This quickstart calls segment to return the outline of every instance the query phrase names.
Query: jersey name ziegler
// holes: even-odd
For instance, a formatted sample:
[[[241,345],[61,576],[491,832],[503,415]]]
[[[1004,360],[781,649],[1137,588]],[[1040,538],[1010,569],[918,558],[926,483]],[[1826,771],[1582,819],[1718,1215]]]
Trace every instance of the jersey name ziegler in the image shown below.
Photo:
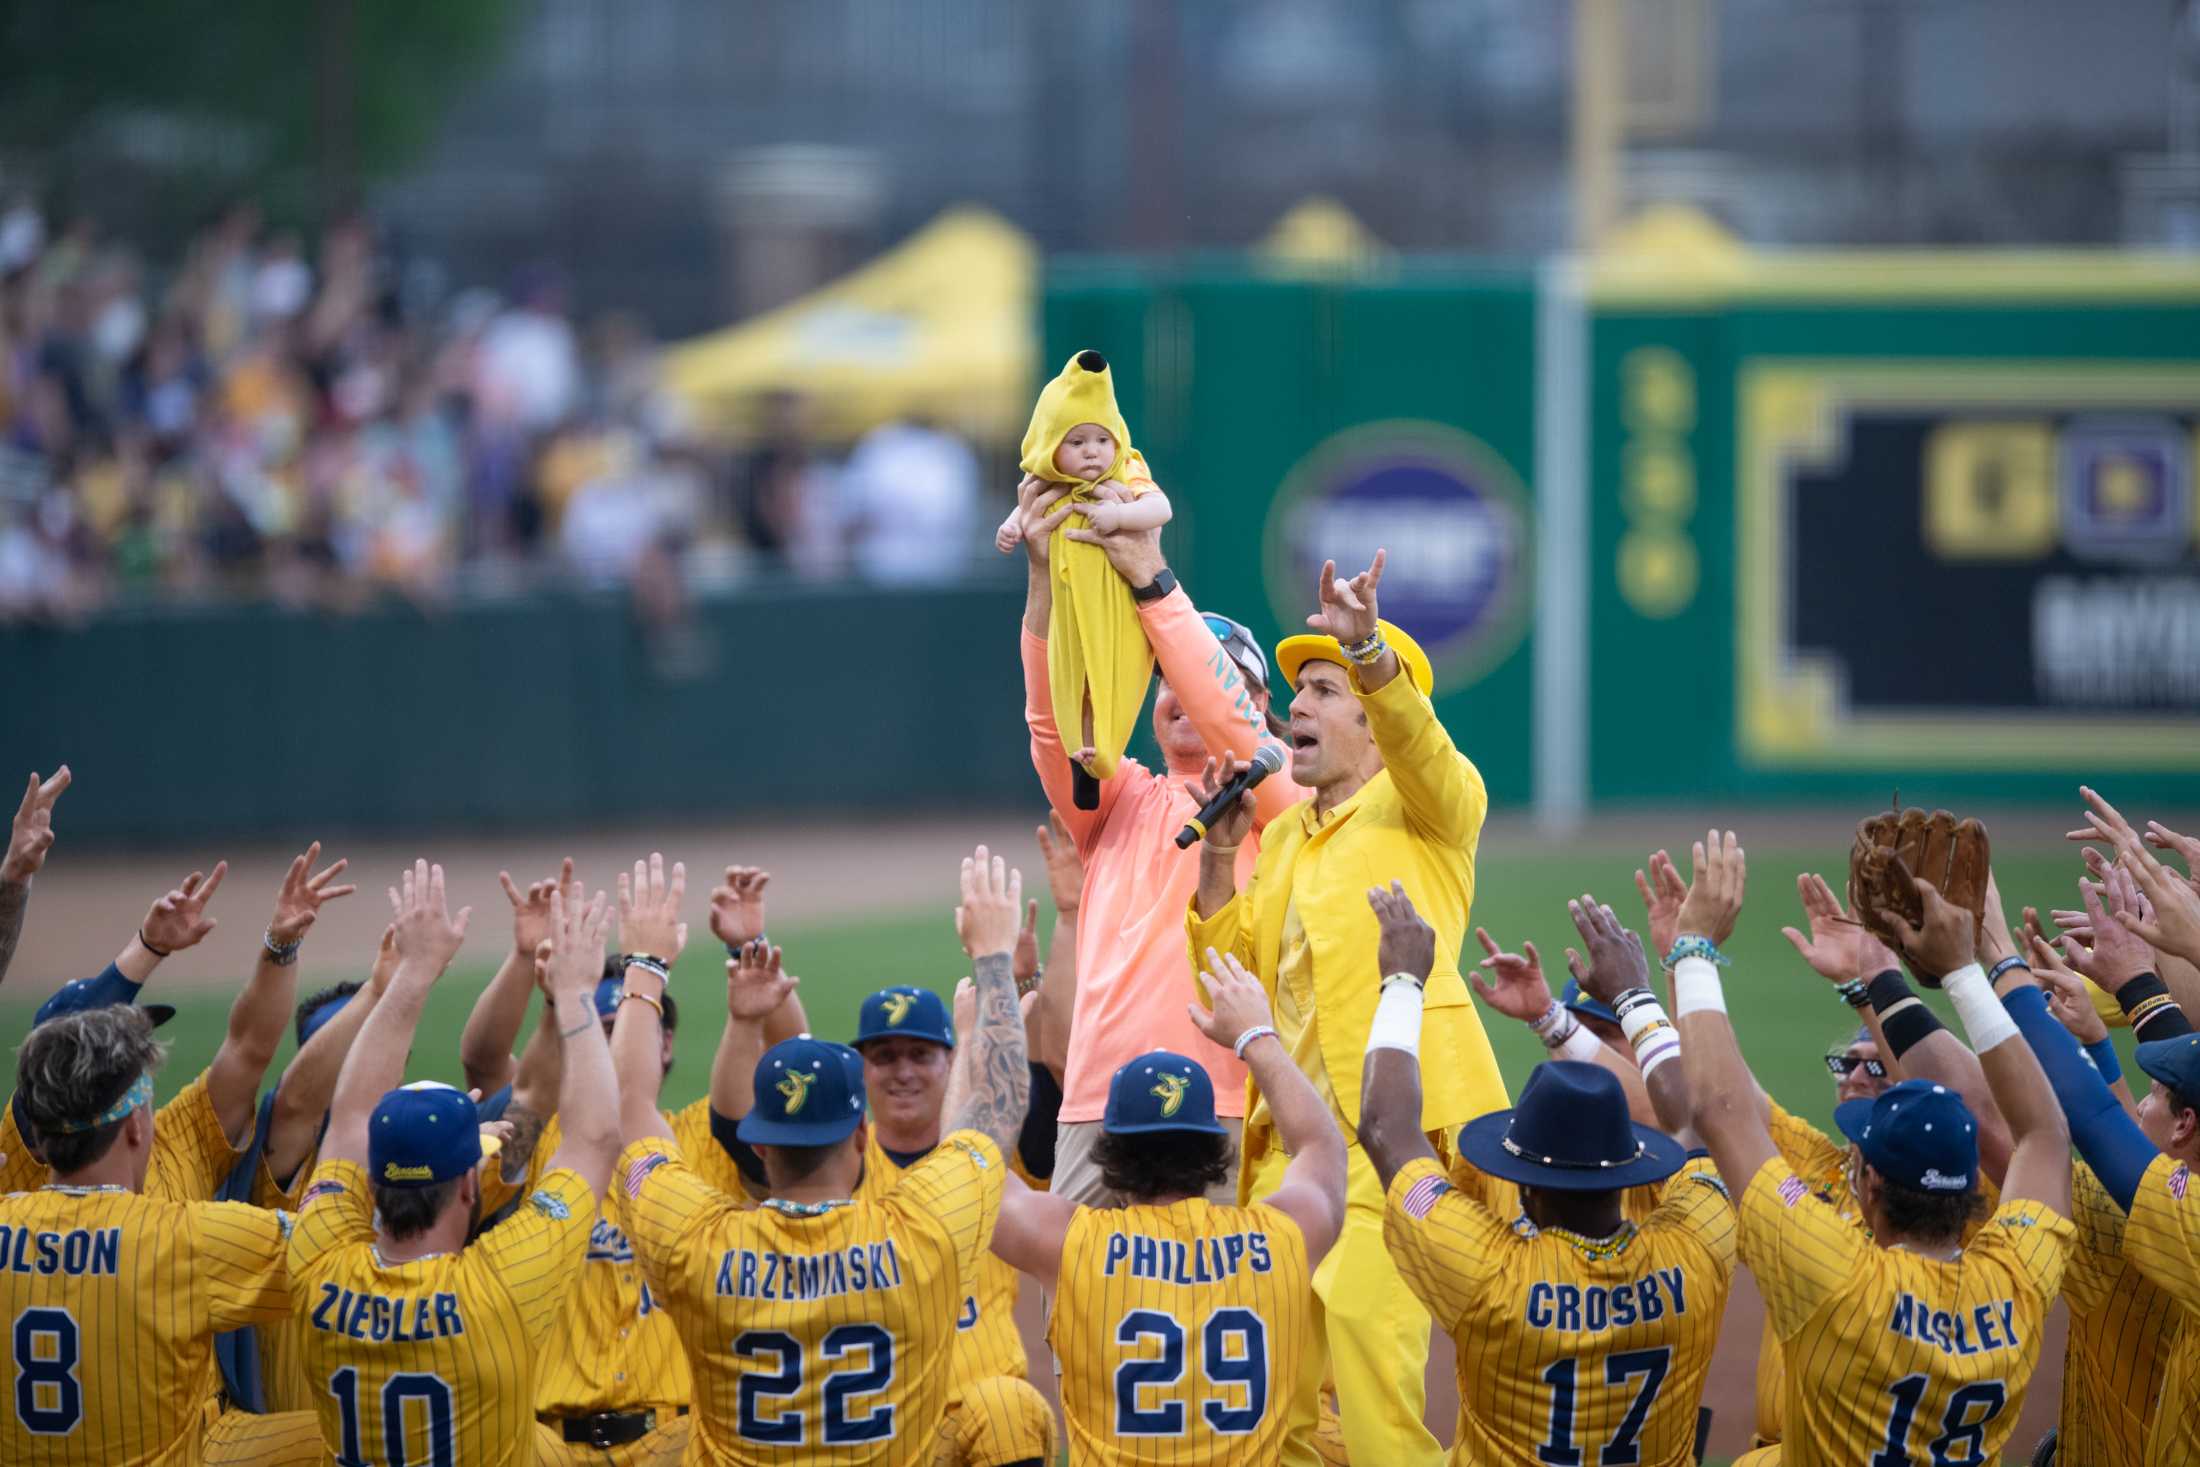
[[[1109,1234],[1103,1256],[1102,1276],[1113,1277],[1123,1265],[1132,1277],[1182,1285],[1215,1283],[1236,1276],[1247,1266],[1255,1273],[1267,1274],[1273,1266],[1266,1232],[1233,1233],[1183,1240],[1117,1232]]]
[[[108,1276],[118,1274],[121,1228],[76,1229],[65,1232],[37,1231],[27,1228],[0,1226],[0,1269],[20,1273]]]
[[[738,1248],[728,1250],[722,1257],[715,1287],[716,1296],[750,1300],[798,1302],[841,1296],[850,1292],[899,1288],[904,1276],[893,1241],[888,1240],[821,1254],[792,1255]]]
[[[309,1317],[312,1328],[360,1340],[402,1342],[456,1336],[466,1334],[457,1295],[446,1291],[408,1299],[357,1291],[331,1283],[322,1283],[320,1300]]]

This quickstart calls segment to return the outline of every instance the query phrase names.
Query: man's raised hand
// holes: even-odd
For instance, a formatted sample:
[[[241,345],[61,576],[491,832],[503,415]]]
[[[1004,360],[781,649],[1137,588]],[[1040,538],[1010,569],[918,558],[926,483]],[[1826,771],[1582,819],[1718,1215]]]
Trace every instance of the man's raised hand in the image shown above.
[[[513,927],[513,952],[532,955],[549,935],[550,896],[553,892],[574,883],[573,860],[566,856],[557,878],[534,881],[522,892],[507,870],[498,872],[500,883],[512,909]]]
[[[399,966],[424,972],[430,982],[440,976],[462,945],[472,908],[462,908],[454,917],[447,909],[444,868],[421,859],[403,872],[400,885],[389,889]]]
[[[1210,1000],[1210,1008],[1188,1003],[1187,1013],[1206,1038],[1225,1049],[1233,1049],[1240,1037],[1251,1029],[1273,1026],[1266,995],[1259,981],[1233,956],[1209,947],[1201,980]]]
[[[960,900],[955,913],[956,930],[967,955],[974,960],[982,956],[1011,954],[1023,906],[1021,873],[1007,867],[1004,857],[991,854],[986,846],[980,845],[972,856],[963,858],[960,879]]]
[[[771,878],[769,871],[756,867],[729,865],[724,870],[724,880],[710,895],[709,922],[714,936],[730,951],[738,950],[766,932],[766,889]]]
[[[550,911],[548,978],[553,993],[578,994],[591,1003],[595,987],[602,977],[611,915],[606,893],[598,891],[593,898],[584,900],[583,888],[578,883],[553,890]],[[622,873],[622,885],[628,880]]]
[[[356,893],[355,884],[333,884],[349,863],[341,858],[316,874],[310,870],[321,851],[321,844],[315,840],[305,852],[294,858],[281,885],[267,934],[272,941],[285,944],[300,941],[313,924],[321,907],[326,903]]]
[[[1912,877],[1922,905],[1922,926],[1913,926],[1898,911],[1885,914],[1896,931],[1913,966],[1925,972],[1952,974],[1974,961],[1976,922],[1967,909],[1949,904],[1928,880]]]
[[[1672,948],[1680,933],[1679,920],[1681,906],[1688,894],[1688,885],[1679,874],[1667,851],[1660,849],[1652,854],[1648,862],[1648,875],[1640,868],[1634,873],[1635,885],[1646,909],[1646,920],[1655,954],[1661,960]]]
[[[1402,973],[1424,983],[1433,971],[1436,951],[1436,933],[1432,926],[1422,918],[1399,882],[1393,880],[1388,889],[1370,888],[1366,894],[1380,924],[1377,969],[1380,978]]]
[[[1319,610],[1307,617],[1307,625],[1315,632],[1329,635],[1345,646],[1367,642],[1379,629],[1377,590],[1387,559],[1387,550],[1377,549],[1367,570],[1342,582],[1337,578],[1335,561],[1325,561],[1317,582]]]
[[[35,771],[29,775],[26,791],[13,818],[10,838],[4,861],[0,861],[0,882],[25,882],[40,870],[53,843],[52,812],[54,804],[74,779],[69,767],[62,764],[49,779],[42,782]]]
[[[1027,474],[1017,487],[1017,500],[1023,549],[1032,565],[1043,570],[1048,566],[1051,534],[1075,511],[1076,505],[1068,500],[1069,488]]]
[[[1808,938],[1794,926],[1781,930],[1807,964],[1822,977],[1837,984],[1870,977],[1898,966],[1896,956],[1862,924],[1848,917],[1829,884],[1816,873],[1801,873],[1796,883],[1809,928]]]
[[[1735,832],[1712,830],[1692,847],[1692,878],[1677,918],[1678,934],[1705,936],[1715,944],[1724,943],[1732,934],[1741,908],[1746,884],[1746,858]]]
[[[1484,928],[1476,927],[1475,936],[1489,954],[1478,966],[1489,971],[1494,982],[1485,982],[1478,972],[1467,975],[1475,990],[1491,1008],[1520,1022],[1534,1024],[1550,1009],[1553,999],[1540,965],[1540,957],[1532,940],[1522,943],[1524,956],[1501,950]]]
[[[1047,824],[1035,830],[1046,871],[1050,892],[1058,916],[1067,917],[1074,915],[1081,903],[1084,864],[1076,843],[1059,813],[1050,810]]]
[[[797,986],[799,980],[783,971],[782,949],[755,938],[742,945],[737,954],[727,960],[727,995],[729,1017],[745,1023],[760,1023],[778,1010]]]
[[[154,902],[141,925],[140,936],[147,948],[162,956],[194,946],[214,931],[218,920],[205,915],[205,908],[227,874],[226,860],[217,862],[210,875],[194,871],[177,887]]]
[[[1568,902],[1568,911],[1588,953],[1587,962],[1570,946],[1566,951],[1569,970],[1586,994],[1609,1005],[1621,992],[1648,986],[1649,965],[1639,936],[1619,923],[1612,909],[1586,893]]]
[[[647,860],[636,860],[631,875],[622,871],[617,879],[619,939],[623,952],[653,956],[669,967],[683,951],[689,930],[678,914],[685,890],[685,863],[674,862],[668,874],[662,854],[653,852]]]

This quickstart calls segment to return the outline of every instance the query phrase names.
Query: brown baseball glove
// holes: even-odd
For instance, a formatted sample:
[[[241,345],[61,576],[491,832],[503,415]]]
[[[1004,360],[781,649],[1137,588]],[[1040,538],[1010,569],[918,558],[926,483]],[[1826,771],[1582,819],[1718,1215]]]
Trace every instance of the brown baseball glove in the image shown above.
[[[1949,903],[1968,910],[1982,924],[1990,865],[1988,833],[1977,819],[1958,819],[1945,809],[1928,812],[1915,807],[1873,815],[1859,822],[1851,851],[1848,897],[1852,912],[1876,937],[1898,951],[1904,951],[1902,939],[1889,917],[1899,915],[1914,927],[1922,924],[1924,910],[1911,878],[1921,877],[1932,884]],[[1924,970],[1912,960],[1911,966],[1919,980],[1935,988],[1944,974]]]

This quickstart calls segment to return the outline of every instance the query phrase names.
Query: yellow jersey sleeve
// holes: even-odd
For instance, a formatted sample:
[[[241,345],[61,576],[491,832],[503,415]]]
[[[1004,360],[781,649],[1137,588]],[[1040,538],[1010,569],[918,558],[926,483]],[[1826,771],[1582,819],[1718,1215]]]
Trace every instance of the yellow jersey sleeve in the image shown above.
[[[1707,1254],[1721,1278],[1730,1277],[1738,1255],[1736,1216],[1730,1193],[1708,1157],[1692,1157],[1663,1186],[1658,1204],[1639,1225],[1643,1235],[1689,1239]]]
[[[1849,1281],[1864,1250],[1873,1246],[1863,1234],[1815,1196],[1783,1157],[1768,1160],[1748,1183],[1740,1207],[1738,1252],[1755,1277],[1777,1334],[1784,1339],[1801,1329],[1823,1301]]]
[[[2127,1256],[2141,1271],[2188,1311],[2200,1308],[2200,1201],[2190,1167],[2168,1156],[2157,1157],[2141,1178],[2126,1225]]]
[[[670,1116],[673,1135],[684,1161],[711,1187],[737,1200],[745,1200],[749,1194],[737,1167],[712,1132],[708,1097],[703,1096]]]
[[[14,1098],[12,1092],[4,1109],[0,1111],[0,1195],[29,1191],[43,1184],[48,1174],[45,1166],[30,1150],[19,1127],[14,1110]]]
[[[331,1160],[317,1164],[300,1199],[300,1210],[290,1236],[289,1267],[294,1274],[302,1273],[327,1253],[355,1243],[371,1243],[374,1237],[373,1205],[364,1168],[349,1160]]]
[[[2115,1280],[2123,1268],[2123,1240],[2127,1217],[2089,1167],[2073,1159],[2071,1185],[2072,1221],[2076,1230],[2073,1251],[2064,1275],[2062,1290],[2075,1314],[2089,1314],[2108,1305]]]
[[[236,1164],[240,1152],[233,1148],[214,1108],[203,1071],[156,1113],[154,1142],[148,1168],[145,1194],[162,1200],[192,1202],[211,1200]]]
[[[598,1210],[595,1193],[579,1173],[567,1167],[548,1171],[505,1222],[487,1232],[467,1250],[467,1259],[477,1262],[509,1292],[520,1312],[523,1330],[530,1341],[538,1344],[547,1335],[581,1267]]]
[[[973,1281],[989,1248],[1005,1188],[1007,1168],[999,1147],[985,1133],[964,1129],[947,1135],[931,1153],[903,1173],[888,1202],[899,1210],[913,1209],[940,1222],[950,1234],[957,1254],[961,1280]]]
[[[202,1203],[191,1206],[189,1215],[196,1234],[196,1255],[215,1287],[199,1291],[208,1300],[210,1329],[218,1331],[283,1320],[291,1313],[287,1252],[294,1221],[292,1215],[241,1203]]]
[[[1449,1181],[1432,1157],[1414,1160],[1394,1176],[1386,1200],[1383,1238],[1403,1278],[1447,1333],[1453,1333],[1481,1290],[1499,1274],[1511,1230],[1493,1211]]]
[[[1769,1130],[1775,1149],[1794,1173],[1812,1187],[1823,1187],[1830,1178],[1838,1178],[1846,1172],[1849,1152],[1818,1129],[1768,1097],[1770,1115]]]
[[[2074,1224],[2040,1201],[2016,1200],[2003,1202],[1965,1245],[1967,1249],[2007,1250],[2012,1268],[2039,1292],[2042,1310],[2060,1293],[2076,1232]]]
[[[684,1275],[691,1238],[711,1219],[734,1205],[686,1164],[678,1145],[658,1136],[629,1145],[616,1162],[609,1191],[609,1211],[612,1222],[626,1234],[653,1288],[670,1292],[669,1282]]]

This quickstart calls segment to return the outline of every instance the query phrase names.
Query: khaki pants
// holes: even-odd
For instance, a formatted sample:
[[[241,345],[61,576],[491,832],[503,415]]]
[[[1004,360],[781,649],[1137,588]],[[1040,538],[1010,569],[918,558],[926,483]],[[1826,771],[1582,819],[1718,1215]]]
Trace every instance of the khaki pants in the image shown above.
[[[1100,1207],[1120,1205],[1122,1199],[1104,1186],[1094,1151],[1101,1133],[1100,1121],[1058,1124],[1054,1172],[1049,1187],[1052,1194],[1082,1205]],[[1206,1194],[1207,1200],[1220,1205],[1234,1205],[1237,1197],[1237,1168],[1234,1162],[1225,1178]],[[1233,1155],[1242,1150],[1243,1118],[1223,1117],[1220,1122],[1230,1131]]]

